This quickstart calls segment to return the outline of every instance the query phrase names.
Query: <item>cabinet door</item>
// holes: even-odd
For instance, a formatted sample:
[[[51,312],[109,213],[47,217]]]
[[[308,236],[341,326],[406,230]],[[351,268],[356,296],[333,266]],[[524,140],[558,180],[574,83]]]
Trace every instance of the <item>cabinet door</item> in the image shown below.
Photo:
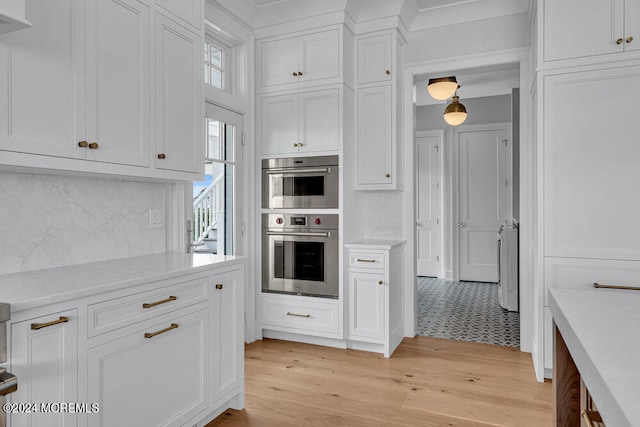
[[[89,426],[158,426],[181,425],[208,407],[210,381],[208,357],[210,322],[207,308],[172,318],[168,321],[147,322],[148,328],[88,350],[88,401],[100,403],[100,412],[89,416]],[[148,339],[144,333],[156,334]]]
[[[213,372],[214,400],[217,400],[232,392],[243,384],[244,332],[243,290],[244,282],[242,272],[238,271],[214,275],[214,306],[212,322],[218,334],[212,345],[214,357]]]
[[[349,272],[349,333],[350,337],[358,337],[380,339],[384,339],[385,297],[385,278],[384,274],[365,273],[357,272]]]
[[[543,29],[544,35],[544,60],[549,61],[618,52],[622,51],[625,43],[617,44],[615,40],[625,38],[623,24],[624,0],[544,0],[544,7]]]
[[[297,144],[299,143],[298,130],[298,94],[263,97],[261,104],[260,130],[262,149],[262,154],[275,154],[294,153],[298,151]]]
[[[84,2],[72,0],[27,1],[26,10],[27,16],[33,26],[28,29],[0,36],[0,126],[0,149],[12,151],[73,158],[84,158],[87,150],[78,146],[78,142],[87,138],[84,119],[85,104],[84,81],[85,45]]]
[[[338,151],[339,147],[340,123],[339,89],[331,89],[331,90],[308,92],[299,94],[299,134],[300,152],[309,152]]]
[[[392,175],[395,171],[391,170],[395,159],[393,151],[392,130],[392,101],[391,97],[392,89],[390,85],[382,85],[358,90],[357,179],[357,186],[378,186],[392,183]]]
[[[358,39],[358,69],[357,73],[358,79],[358,84],[363,84],[377,82],[392,81],[392,34],[384,34],[375,36],[362,38]]]
[[[141,166],[149,166],[150,124],[150,14],[149,7],[135,0],[92,0],[87,3],[88,29],[87,44],[87,90],[88,94],[87,115],[90,142],[98,142],[98,149],[87,149],[87,158],[92,160]]]
[[[615,69],[567,74],[545,77],[544,84],[544,192],[545,256],[631,260],[640,260],[640,222],[636,221],[640,214],[640,203],[635,196],[640,179],[638,134],[640,136],[640,124],[635,103],[640,96],[640,67],[620,67]],[[572,107],[567,108],[568,99]]]
[[[625,48],[624,46],[625,51],[637,50],[640,49],[640,0],[625,0],[624,30]],[[631,41],[627,41],[629,37],[633,37]]]
[[[29,403],[49,403],[78,402],[78,361],[77,310],[72,310],[48,315],[11,325],[10,371],[18,377],[18,390],[9,396],[12,402]],[[82,425],[77,414],[63,413],[45,413],[40,412],[28,414],[7,414],[8,422],[12,427],[27,426],[33,427],[66,426],[75,426]],[[69,320],[34,330],[32,324],[44,324],[54,321],[64,320],[65,317]]]
[[[339,34],[338,29],[334,30],[311,34],[301,37],[299,41],[299,59],[298,72],[303,74],[299,78],[300,82],[339,77],[340,73],[340,66],[339,55],[340,51],[339,40]]]
[[[203,111],[204,101],[202,87],[202,60],[203,50],[201,37],[187,30],[156,12],[156,104],[156,122],[155,131],[156,151],[154,155],[156,168],[199,173],[204,172],[204,136]]]
[[[183,20],[194,27],[194,29],[199,30],[201,29],[203,24],[202,13],[202,0],[156,0],[155,4],[163,8],[174,16]]]
[[[260,75],[261,87],[265,87],[298,82],[297,74],[299,66],[298,61],[298,38],[288,38],[279,40],[263,42],[260,46],[260,56],[259,60],[260,66]]]

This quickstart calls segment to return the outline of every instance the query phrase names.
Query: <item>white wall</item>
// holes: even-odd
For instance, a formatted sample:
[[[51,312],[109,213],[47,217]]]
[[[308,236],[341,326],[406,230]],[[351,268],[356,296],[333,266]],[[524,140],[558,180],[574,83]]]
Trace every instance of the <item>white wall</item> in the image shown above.
[[[0,274],[4,274],[97,261],[164,252],[166,248],[165,228],[149,229],[149,209],[166,208],[166,184],[124,181],[73,176],[30,174],[0,172],[0,193],[2,197],[0,204]]]

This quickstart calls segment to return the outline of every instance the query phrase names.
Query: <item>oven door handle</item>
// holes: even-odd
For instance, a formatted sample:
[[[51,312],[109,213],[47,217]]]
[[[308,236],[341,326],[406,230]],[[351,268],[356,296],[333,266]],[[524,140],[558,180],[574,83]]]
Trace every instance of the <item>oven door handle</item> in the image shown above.
[[[275,236],[298,236],[319,237],[331,237],[331,233],[329,232],[277,232],[267,231],[266,235]]]
[[[272,175],[278,175],[282,174],[291,175],[295,174],[316,173],[324,173],[328,174],[332,172],[332,170],[329,166],[324,168],[311,168],[297,169],[293,168],[285,169],[270,169],[266,171],[267,174]]]

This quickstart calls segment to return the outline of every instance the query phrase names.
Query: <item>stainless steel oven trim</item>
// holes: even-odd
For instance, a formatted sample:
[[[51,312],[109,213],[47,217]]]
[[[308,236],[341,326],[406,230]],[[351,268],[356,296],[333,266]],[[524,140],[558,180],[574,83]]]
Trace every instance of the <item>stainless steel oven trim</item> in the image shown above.
[[[285,169],[267,169],[266,172],[269,175],[281,175],[285,176],[288,175],[311,174],[320,173],[324,173],[328,174],[332,172],[332,170],[329,166],[325,168],[311,168],[299,169],[295,168]]]

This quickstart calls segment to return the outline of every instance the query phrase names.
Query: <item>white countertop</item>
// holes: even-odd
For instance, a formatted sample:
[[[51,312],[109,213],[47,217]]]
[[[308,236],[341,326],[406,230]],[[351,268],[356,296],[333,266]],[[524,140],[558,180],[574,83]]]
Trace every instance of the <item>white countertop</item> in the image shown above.
[[[161,280],[173,278],[181,275],[244,262],[246,257],[205,254],[162,253],[157,254],[90,263],[0,276],[0,301],[10,303],[12,312],[14,312],[101,293]]]
[[[640,292],[621,290],[591,290],[551,289],[549,304],[552,315],[565,341],[574,361],[606,424],[614,427],[633,426],[640,426]]]
[[[397,246],[406,244],[406,240],[398,240],[376,239],[363,239],[355,241],[349,242],[344,245],[348,248],[375,249],[379,249],[390,250]]]

